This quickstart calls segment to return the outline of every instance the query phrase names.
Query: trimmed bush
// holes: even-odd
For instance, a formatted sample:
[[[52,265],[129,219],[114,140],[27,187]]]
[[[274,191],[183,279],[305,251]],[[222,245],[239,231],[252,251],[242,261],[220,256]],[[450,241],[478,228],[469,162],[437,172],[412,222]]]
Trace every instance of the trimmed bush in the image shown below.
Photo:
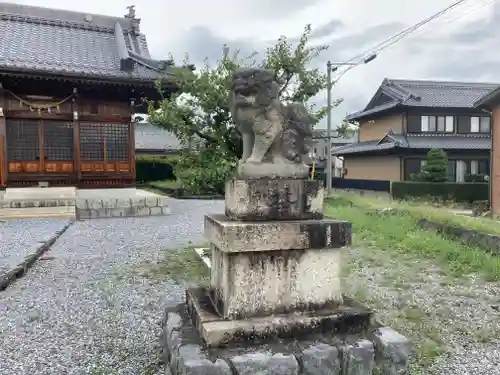
[[[138,156],[136,159],[136,180],[139,182],[144,182],[164,180],[171,180],[175,179],[173,167],[177,159],[176,156],[161,157],[147,156]]]
[[[426,182],[404,181],[391,181],[391,194],[394,199],[406,199],[414,197],[429,197],[440,200],[452,200],[456,202],[469,202],[489,200],[489,183],[463,183],[441,182]]]

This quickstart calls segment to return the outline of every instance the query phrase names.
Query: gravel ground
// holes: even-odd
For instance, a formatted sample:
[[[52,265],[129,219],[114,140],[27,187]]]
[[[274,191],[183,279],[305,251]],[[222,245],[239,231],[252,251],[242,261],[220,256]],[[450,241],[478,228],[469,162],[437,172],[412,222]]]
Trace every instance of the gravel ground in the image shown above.
[[[23,261],[25,257],[33,253],[42,243],[47,241],[53,237],[55,233],[68,224],[67,220],[14,220],[10,221],[0,222],[0,274],[7,272],[12,269]]]
[[[350,260],[345,281],[348,293],[375,309],[377,319],[409,336],[415,344],[420,356],[419,362],[429,365],[423,373],[418,369],[419,364],[415,363],[411,374],[440,375],[500,375],[500,283],[486,282],[475,275],[451,276],[429,261],[407,257],[401,254],[394,258],[393,253],[375,249],[352,249],[349,255]]]
[[[183,299],[183,289],[171,281],[151,280],[142,277],[134,270],[144,262],[153,262],[163,257],[162,250],[168,248],[178,248],[189,243],[203,243],[203,214],[223,211],[223,201],[172,201],[172,215],[161,217],[95,220],[75,223],[61,237],[47,255],[49,259],[36,264],[29,273],[12,285],[0,295],[0,375],[36,374],[41,375],[73,374],[110,375],[153,375],[163,373],[157,361],[157,347],[161,312],[165,306],[178,303]]]

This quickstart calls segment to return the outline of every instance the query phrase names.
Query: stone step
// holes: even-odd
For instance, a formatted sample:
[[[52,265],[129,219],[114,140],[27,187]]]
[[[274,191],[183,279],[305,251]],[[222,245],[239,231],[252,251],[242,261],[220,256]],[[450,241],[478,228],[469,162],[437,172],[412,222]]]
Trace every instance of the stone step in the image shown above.
[[[0,219],[17,219],[40,218],[61,218],[74,220],[76,217],[76,210],[75,206],[60,206],[56,207],[41,207],[19,208],[0,208]]]

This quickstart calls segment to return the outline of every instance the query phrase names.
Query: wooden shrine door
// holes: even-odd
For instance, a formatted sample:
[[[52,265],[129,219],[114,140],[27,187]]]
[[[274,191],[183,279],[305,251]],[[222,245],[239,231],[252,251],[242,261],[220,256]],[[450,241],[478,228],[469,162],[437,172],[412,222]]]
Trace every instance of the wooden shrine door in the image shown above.
[[[73,126],[72,122],[29,119],[6,119],[7,149],[7,162],[9,175],[32,175],[36,174],[39,175],[38,180],[44,180],[43,175],[56,174],[72,174],[74,169],[74,145]]]

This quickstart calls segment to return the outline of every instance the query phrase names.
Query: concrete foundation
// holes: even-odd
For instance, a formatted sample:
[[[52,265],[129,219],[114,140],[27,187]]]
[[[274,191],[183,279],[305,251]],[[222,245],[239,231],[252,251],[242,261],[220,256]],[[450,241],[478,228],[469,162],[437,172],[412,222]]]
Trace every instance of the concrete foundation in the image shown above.
[[[164,215],[170,213],[168,203],[170,198],[146,191],[134,189],[88,189],[80,190],[73,187],[57,188],[37,188],[8,188],[0,197],[0,218],[5,219],[48,217],[56,218],[83,219],[114,217],[147,216]]]

